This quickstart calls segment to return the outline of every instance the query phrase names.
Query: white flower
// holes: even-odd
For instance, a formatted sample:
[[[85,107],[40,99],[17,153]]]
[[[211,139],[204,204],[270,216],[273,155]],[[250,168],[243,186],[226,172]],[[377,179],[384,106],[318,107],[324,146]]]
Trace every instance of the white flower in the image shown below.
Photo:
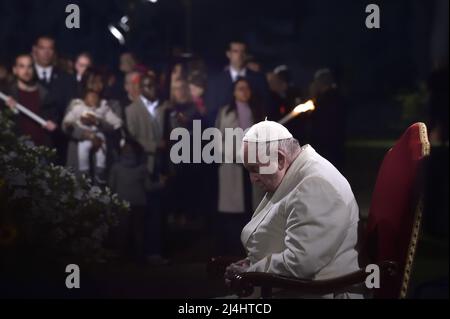
[[[101,193],[101,189],[97,186],[93,186],[93,188],[92,186],[89,192],[89,196],[92,198],[98,197]]]
[[[106,205],[108,205],[111,201],[110,197],[106,195],[104,195],[100,197],[99,200],[102,203]]]
[[[74,198],[77,200],[81,200],[83,196],[83,192],[78,189],[77,189],[74,194]]]
[[[43,190],[45,195],[47,195],[51,194],[51,192],[46,181],[44,180],[39,180],[38,182],[37,180],[37,185]]]
[[[26,139],[23,141],[23,145],[27,148],[34,148],[35,146],[34,142],[30,140]]]
[[[61,168],[59,176],[62,177],[70,176],[71,175],[69,171],[64,168]]]

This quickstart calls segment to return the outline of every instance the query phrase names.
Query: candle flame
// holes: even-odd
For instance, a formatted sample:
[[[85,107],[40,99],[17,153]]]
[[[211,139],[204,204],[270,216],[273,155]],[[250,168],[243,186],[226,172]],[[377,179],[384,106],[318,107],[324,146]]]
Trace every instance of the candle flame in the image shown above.
[[[305,102],[305,103],[297,105],[292,111],[293,115],[297,115],[308,111],[313,111],[315,108],[315,106],[312,100],[309,100]]]
[[[309,100],[304,103],[298,105],[289,113],[277,123],[284,124],[296,117],[300,114],[305,112],[312,111],[316,108],[312,100]]]

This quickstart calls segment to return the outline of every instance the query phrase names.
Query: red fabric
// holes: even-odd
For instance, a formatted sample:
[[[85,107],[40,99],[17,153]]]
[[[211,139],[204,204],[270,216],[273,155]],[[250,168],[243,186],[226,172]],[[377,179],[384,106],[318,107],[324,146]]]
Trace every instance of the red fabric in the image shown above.
[[[201,97],[194,97],[193,100],[195,106],[197,111],[201,114],[204,114],[206,111],[206,107],[204,101],[205,100]]]
[[[37,145],[45,145],[45,132],[41,125],[36,122],[25,115],[21,114],[20,115],[18,124],[22,135],[26,135],[30,136],[33,142]],[[19,89],[18,94],[18,102],[23,105],[36,114],[40,114],[41,104],[41,99],[38,90],[32,91],[31,92],[25,91]]]
[[[365,237],[364,250],[367,255],[369,263],[376,263],[386,260],[396,261],[400,265],[398,275],[392,280],[385,280],[380,282],[380,288],[375,290],[375,297],[382,298],[398,298],[401,284],[408,246],[410,241],[415,210],[417,202],[417,191],[420,163],[423,157],[422,152],[423,147],[420,137],[420,124],[416,123],[409,127],[399,140],[386,154],[379,170],[378,175],[372,197]]]

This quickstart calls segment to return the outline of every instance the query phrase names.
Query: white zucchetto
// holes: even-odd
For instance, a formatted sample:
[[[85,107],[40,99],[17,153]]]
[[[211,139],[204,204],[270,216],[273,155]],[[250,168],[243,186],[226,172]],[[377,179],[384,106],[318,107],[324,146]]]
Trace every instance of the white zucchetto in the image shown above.
[[[253,125],[246,133],[243,138],[243,142],[267,142],[280,140],[289,139],[293,137],[291,133],[282,125],[276,122],[272,121],[265,120]]]

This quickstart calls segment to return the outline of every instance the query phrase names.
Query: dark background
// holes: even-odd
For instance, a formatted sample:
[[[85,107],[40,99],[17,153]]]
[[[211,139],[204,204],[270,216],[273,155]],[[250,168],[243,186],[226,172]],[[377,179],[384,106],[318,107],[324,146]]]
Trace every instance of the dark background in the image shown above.
[[[295,84],[306,90],[317,68],[329,67],[335,74],[341,91],[348,102],[347,123],[348,138],[346,152],[348,160],[344,172],[353,188],[359,204],[362,218],[367,216],[373,186],[379,166],[387,150],[409,125],[418,120],[428,122],[429,105],[422,90],[433,69],[439,65],[448,65],[448,0],[392,0],[388,1],[332,0],[158,0],[156,4],[143,0],[0,0],[0,63],[10,65],[17,53],[30,51],[33,41],[38,35],[49,34],[55,38],[59,55],[72,58],[81,51],[91,51],[96,65],[103,64],[117,70],[119,54],[126,51],[133,51],[141,61],[159,71],[164,71],[170,63],[174,49],[193,53],[205,59],[211,73],[221,69],[227,64],[225,52],[228,41],[233,38],[243,38],[249,45],[250,53],[260,61],[265,72],[280,64],[287,64],[292,71]],[[211,283],[206,276],[205,263],[212,249],[208,234],[188,230],[177,234],[176,239],[168,243],[169,257],[173,263],[166,268],[156,269],[128,264],[101,264],[91,279],[92,286],[87,295],[109,297],[208,297],[224,294],[222,281]],[[445,295],[448,299],[448,191],[448,145],[439,149],[434,147],[432,153],[440,156],[429,181],[436,188],[439,199],[431,213],[432,221],[424,224],[430,229],[420,243],[413,282],[413,286],[419,287],[424,282],[446,277]],[[123,15],[129,15],[131,28],[124,47],[108,31],[108,24],[118,22]],[[71,3],[79,4],[81,13],[81,29],[67,29],[65,7]],[[381,14],[381,29],[366,29],[366,6],[371,3],[379,4]],[[28,296],[46,297],[42,290],[27,291]],[[24,296],[21,286],[15,286],[10,295]],[[406,96],[407,103],[399,101],[399,95]]]
[[[113,68],[117,67],[119,54],[130,49],[145,63],[158,70],[164,70],[174,49],[191,52],[205,59],[211,72],[222,68],[226,63],[224,52],[228,41],[233,38],[243,38],[249,44],[250,52],[262,63],[265,71],[279,64],[287,64],[293,72],[294,81],[298,86],[306,88],[317,68],[328,67],[336,74],[342,92],[349,101],[349,115],[348,128],[349,136],[395,138],[409,124],[424,117],[426,105],[410,112],[404,110],[396,98],[398,94],[416,91],[429,75],[434,64],[448,61],[448,0],[411,0],[377,1],[381,14],[381,29],[369,29],[365,28],[366,7],[371,1],[348,0],[342,1],[310,0],[245,1],[239,0],[216,1],[206,0],[159,0],[155,3],[144,0],[44,0],[0,0],[0,62],[10,64],[16,53],[29,50],[35,37],[42,34],[49,34],[55,37],[59,54],[71,58],[81,51],[87,50],[93,54],[97,64],[105,64]],[[131,29],[128,35],[126,45],[121,46],[107,29],[108,24],[117,22],[125,14],[129,16]],[[65,6],[70,3],[78,4],[81,12],[81,29],[67,29],[65,25]]]

